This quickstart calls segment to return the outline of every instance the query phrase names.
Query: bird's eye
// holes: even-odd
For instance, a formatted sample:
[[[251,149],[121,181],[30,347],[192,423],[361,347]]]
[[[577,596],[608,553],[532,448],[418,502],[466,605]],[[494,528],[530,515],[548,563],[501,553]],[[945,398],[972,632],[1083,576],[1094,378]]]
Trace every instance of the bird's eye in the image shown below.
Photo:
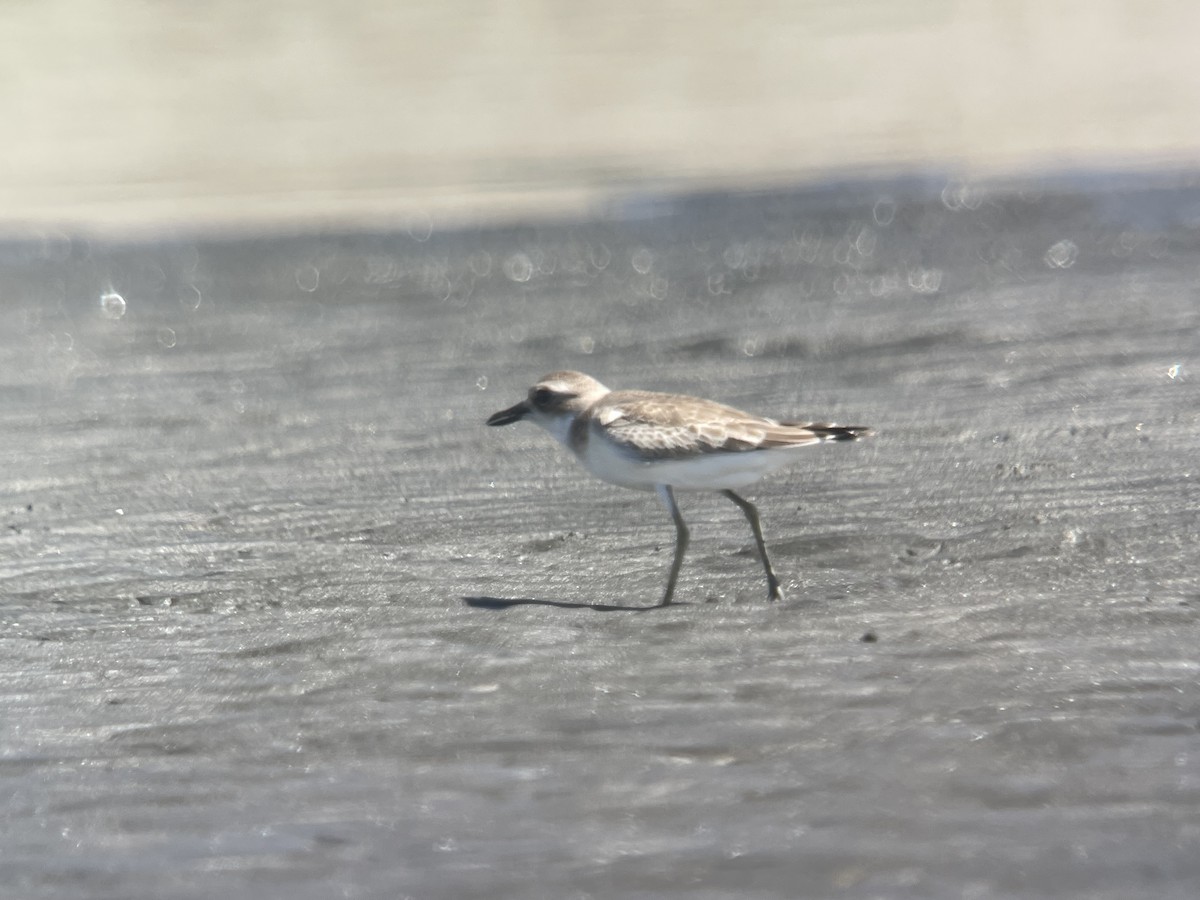
[[[540,407],[546,406],[550,401],[552,397],[552,393],[548,388],[540,387],[533,392],[531,399],[534,405]]]

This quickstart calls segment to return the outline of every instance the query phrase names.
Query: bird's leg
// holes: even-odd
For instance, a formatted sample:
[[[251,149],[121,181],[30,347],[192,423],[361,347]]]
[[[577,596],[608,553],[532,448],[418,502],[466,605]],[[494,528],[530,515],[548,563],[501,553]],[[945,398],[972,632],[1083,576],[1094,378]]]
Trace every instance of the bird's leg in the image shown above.
[[[754,505],[731,490],[726,489],[721,492],[742,510],[751,527],[756,541],[757,547],[767,578],[769,600],[782,600],[783,596],[778,579],[771,565],[767,552],[757,510]]]
[[[669,485],[662,484],[656,487],[656,491],[660,499],[671,514],[676,528],[676,543],[674,556],[665,592],[660,605],[665,606],[671,603],[674,590],[685,552],[689,542],[689,531],[676,503],[672,489]]]

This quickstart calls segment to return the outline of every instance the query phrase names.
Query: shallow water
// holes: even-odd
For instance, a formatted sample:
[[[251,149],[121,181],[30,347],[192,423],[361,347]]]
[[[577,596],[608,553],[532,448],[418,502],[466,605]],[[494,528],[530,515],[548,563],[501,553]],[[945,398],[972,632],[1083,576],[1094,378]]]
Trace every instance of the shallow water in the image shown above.
[[[1037,897],[1192,897],[1200,874],[1197,511],[1196,281],[1200,196],[1187,180],[1160,179],[969,187],[919,179],[630,203],[601,220],[451,233],[344,234],[117,245],[53,237],[3,247],[0,438],[4,458],[0,713],[0,876],[7,897]],[[657,610],[674,532],[654,497],[594,483],[536,428],[481,425],[546,370],[584,369],[612,386],[688,391],[770,414],[863,421],[879,431],[870,442],[823,447],[753,491],[788,599],[771,605],[742,515],[717,495],[681,498],[694,537],[673,607]]]

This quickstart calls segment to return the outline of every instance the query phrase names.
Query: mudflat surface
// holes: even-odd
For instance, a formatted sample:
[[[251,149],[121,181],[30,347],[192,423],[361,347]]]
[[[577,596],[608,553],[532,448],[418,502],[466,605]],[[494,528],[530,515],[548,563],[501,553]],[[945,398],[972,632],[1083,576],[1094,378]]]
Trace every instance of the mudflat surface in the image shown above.
[[[920,179],[629,203],[604,218],[545,226],[114,245],[56,236],[1,247],[0,473],[0,882],[9,898],[648,897],[1193,898],[1200,874],[1200,736],[1196,342],[1200,196],[1191,179],[1085,180],[984,189]],[[869,423],[879,434],[867,443],[821,447],[753,491],[788,599],[770,605],[748,530],[736,508],[715,494],[682,496],[694,540],[672,608],[654,609],[670,559],[672,524],[653,496],[595,483],[535,427],[482,427],[546,370],[580,368],[610,384],[703,394],[763,413]]]

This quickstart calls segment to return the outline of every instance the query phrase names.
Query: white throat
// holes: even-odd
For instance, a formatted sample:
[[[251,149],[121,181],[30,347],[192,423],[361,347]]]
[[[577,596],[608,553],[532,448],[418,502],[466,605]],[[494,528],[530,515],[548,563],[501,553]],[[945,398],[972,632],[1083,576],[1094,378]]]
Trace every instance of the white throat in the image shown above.
[[[570,430],[576,416],[567,414],[549,416],[536,416],[536,422],[547,431],[560,443],[570,449]]]

